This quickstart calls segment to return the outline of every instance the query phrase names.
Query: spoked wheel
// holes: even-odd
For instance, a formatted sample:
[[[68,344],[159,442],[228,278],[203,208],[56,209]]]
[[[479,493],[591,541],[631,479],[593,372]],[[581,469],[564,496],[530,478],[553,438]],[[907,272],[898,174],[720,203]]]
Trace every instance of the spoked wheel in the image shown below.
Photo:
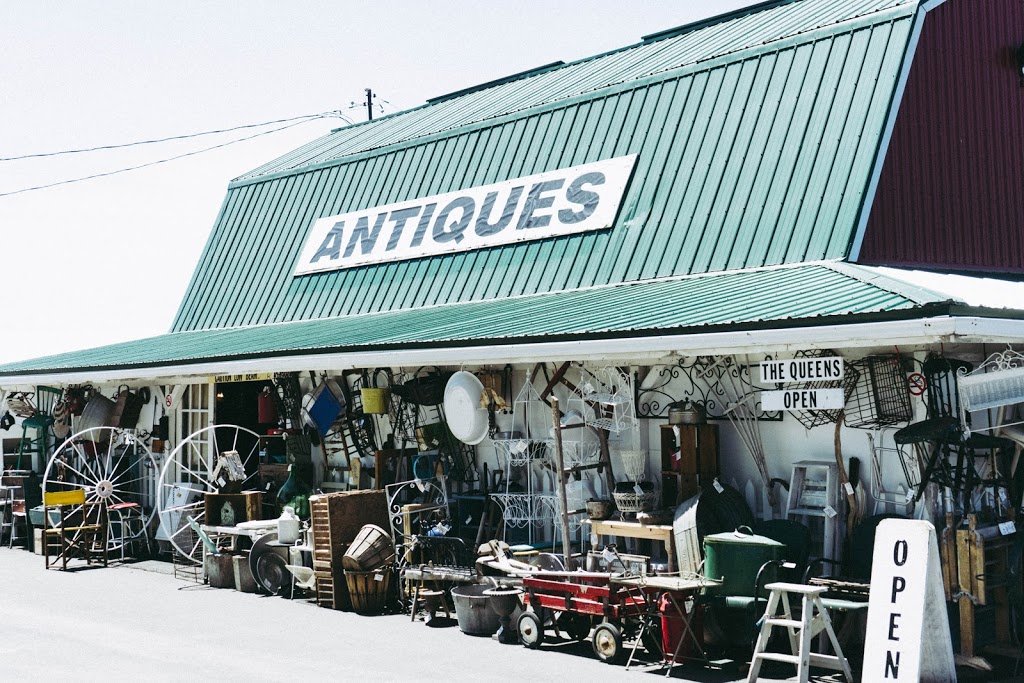
[[[198,526],[205,522],[205,494],[221,492],[228,489],[240,491],[255,488],[258,484],[258,461],[259,435],[248,429],[235,425],[215,425],[198,430],[184,439],[170,454],[161,471],[157,485],[157,504],[162,531],[173,547],[182,557],[196,564],[201,564],[203,560],[202,541],[189,522],[190,517]],[[230,480],[218,471],[218,463],[222,453],[236,451],[244,468],[244,480]]]
[[[520,640],[524,646],[530,649],[538,649],[543,641],[544,631],[540,617],[534,612],[526,611],[528,612],[522,612],[517,621],[517,627],[519,634]]]
[[[107,516],[107,551],[119,551],[126,545],[141,541],[148,543],[149,526],[155,511],[155,488],[158,469],[150,449],[136,437],[133,430],[108,427],[97,427],[84,430],[69,437],[56,449],[47,464],[43,478],[43,491],[49,493],[79,489],[85,489],[87,503],[99,502],[105,504]]]
[[[601,624],[595,629],[592,640],[593,649],[598,658],[607,663],[617,663],[621,658],[623,653],[622,640],[622,633],[618,626],[610,622],[606,622]]]

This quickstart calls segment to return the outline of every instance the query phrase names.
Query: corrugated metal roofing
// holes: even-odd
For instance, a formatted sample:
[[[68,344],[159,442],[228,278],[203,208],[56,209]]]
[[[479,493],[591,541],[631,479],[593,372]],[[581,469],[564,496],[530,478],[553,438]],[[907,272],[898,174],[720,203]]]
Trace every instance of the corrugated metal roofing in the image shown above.
[[[473,91],[454,99],[445,100],[362,124],[348,126],[257,168],[238,179],[243,180],[324,162],[464,126],[688,66],[739,53],[750,49],[761,50],[775,42],[892,9],[903,12],[917,7],[917,0],[804,0],[797,2],[771,2],[651,36],[643,42],[527,77]]]
[[[817,319],[835,324],[836,316],[851,316],[849,323],[901,310],[910,315],[926,306],[948,300],[946,296],[902,284],[867,270],[843,264],[809,264],[667,279],[528,296],[271,325],[172,333],[152,338],[0,366],[0,377],[40,372],[154,366],[262,356],[449,345],[489,345],[541,340],[608,338],[656,333],[709,331],[744,325],[766,325],[789,319],[812,325]]]
[[[681,33],[339,132],[257,172],[266,173],[348,155],[332,163],[232,186],[171,330],[175,331],[247,326],[495,299],[671,276],[846,257],[905,52],[916,2],[891,0],[801,0]],[[294,264],[314,219],[628,154],[638,154],[637,167],[617,222],[611,230],[450,255],[293,277]]]
[[[948,2],[928,12],[901,103],[858,261],[866,263],[942,268],[961,272],[978,271],[1024,276],[1024,100],[1015,50],[1024,36],[1024,4],[1016,0],[988,0],[984,2]]]

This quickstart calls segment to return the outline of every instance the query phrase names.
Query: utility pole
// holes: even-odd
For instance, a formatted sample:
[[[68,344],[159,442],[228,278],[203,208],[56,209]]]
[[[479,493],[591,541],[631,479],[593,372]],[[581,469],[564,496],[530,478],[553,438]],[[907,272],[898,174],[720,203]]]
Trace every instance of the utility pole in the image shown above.
[[[374,95],[370,88],[365,88],[366,98],[366,105],[368,117],[368,120],[372,120],[373,116],[372,109],[372,102]]]

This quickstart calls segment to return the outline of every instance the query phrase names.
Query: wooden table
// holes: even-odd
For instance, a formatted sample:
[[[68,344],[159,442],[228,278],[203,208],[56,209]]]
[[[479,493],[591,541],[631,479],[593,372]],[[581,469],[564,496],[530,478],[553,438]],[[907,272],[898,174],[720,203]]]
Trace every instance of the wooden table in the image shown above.
[[[651,525],[619,520],[598,520],[586,519],[584,523],[591,525],[592,536],[612,536],[660,541],[664,544],[670,572],[676,571],[676,564],[674,548],[673,529],[672,525]]]

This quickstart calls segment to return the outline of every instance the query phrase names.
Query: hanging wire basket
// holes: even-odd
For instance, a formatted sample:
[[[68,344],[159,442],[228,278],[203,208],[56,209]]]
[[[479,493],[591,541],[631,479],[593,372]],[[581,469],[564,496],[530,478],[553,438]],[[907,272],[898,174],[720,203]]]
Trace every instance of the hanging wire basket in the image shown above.
[[[912,409],[906,373],[901,357],[895,354],[870,356],[849,363],[859,375],[853,391],[847,401],[845,412],[845,423],[850,427],[871,429],[896,425],[909,422],[912,417]]]

